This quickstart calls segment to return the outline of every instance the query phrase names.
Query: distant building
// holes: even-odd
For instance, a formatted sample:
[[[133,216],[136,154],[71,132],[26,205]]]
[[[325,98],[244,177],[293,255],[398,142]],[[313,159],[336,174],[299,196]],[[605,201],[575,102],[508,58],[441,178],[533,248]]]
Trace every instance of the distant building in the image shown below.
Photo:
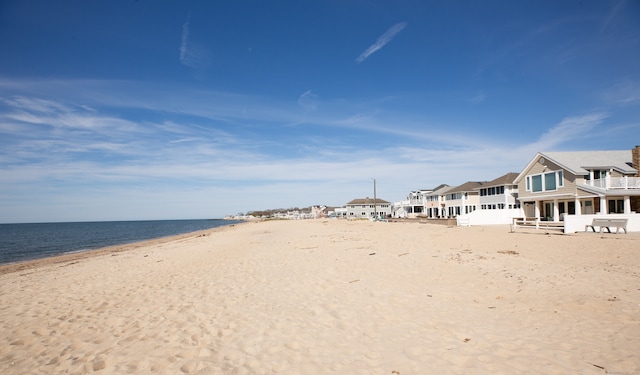
[[[518,200],[518,185],[514,182],[519,173],[511,172],[485,183],[480,187],[474,189],[479,190],[480,194],[479,201],[481,210],[510,209],[521,207]]]
[[[372,218],[376,216],[381,217],[387,217],[391,215],[391,205],[388,201],[378,198],[374,199],[368,197],[363,199],[354,199],[346,204],[346,217],[350,219],[361,218]]]
[[[446,215],[449,217],[456,217],[462,214],[468,214],[478,209],[479,203],[479,192],[477,188],[481,187],[485,182],[469,181],[447,191],[444,202]]]
[[[524,216],[518,200],[518,185],[514,182],[519,173],[510,172],[473,189],[479,193],[479,207],[474,210],[468,210],[456,217],[458,225],[485,225],[510,224],[514,218]]]
[[[429,189],[421,189],[419,190],[410,192],[405,200],[401,201],[394,202],[392,209],[392,216],[398,218],[414,217],[423,213],[425,208],[425,196],[433,191]]]
[[[441,184],[425,197],[426,204],[425,208],[426,216],[430,218],[442,218],[447,216],[446,207],[445,203],[446,193],[450,190],[454,188],[446,184]]]
[[[336,219],[337,218],[346,218],[347,216],[347,208],[345,207],[336,207],[334,210]]]

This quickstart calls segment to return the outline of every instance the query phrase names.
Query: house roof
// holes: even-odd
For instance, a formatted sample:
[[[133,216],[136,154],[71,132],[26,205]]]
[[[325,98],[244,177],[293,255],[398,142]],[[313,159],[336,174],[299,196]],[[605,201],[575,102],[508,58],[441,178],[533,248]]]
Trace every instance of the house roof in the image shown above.
[[[602,168],[611,168],[616,169],[624,173],[636,173],[635,169],[631,167],[632,154],[630,150],[611,150],[609,151],[587,151],[565,152],[551,152],[539,153],[544,157],[557,163],[571,172],[578,175],[582,175],[590,173],[587,169]]]
[[[484,182],[470,181],[468,181],[461,185],[455,187],[447,191],[447,194],[461,192],[471,192],[480,187],[481,186],[483,186]]]
[[[446,184],[442,184],[435,188],[434,188],[433,192],[429,193],[428,196],[441,195],[445,194],[447,192],[452,189],[454,188]]]
[[[370,205],[374,204],[374,199],[372,198],[366,197],[368,198],[360,199],[354,199],[351,201],[346,204],[348,205]],[[376,204],[391,204],[388,201],[378,198],[375,199]]]
[[[492,187],[496,186],[513,185],[515,184],[514,180],[518,177],[519,173],[511,172],[508,173],[493,180],[482,184],[482,187]]]
[[[443,188],[448,187],[450,186],[446,184],[440,184],[440,185],[436,187],[433,190],[432,188],[432,192],[435,192]]]
[[[539,161],[541,157],[549,160],[575,175],[587,175],[590,169],[614,169],[626,174],[634,174],[638,171],[631,167],[632,154],[630,150],[610,150],[606,151],[582,151],[560,152],[538,152],[518,176],[515,182],[519,181],[524,177],[524,173],[530,169],[533,164]]]

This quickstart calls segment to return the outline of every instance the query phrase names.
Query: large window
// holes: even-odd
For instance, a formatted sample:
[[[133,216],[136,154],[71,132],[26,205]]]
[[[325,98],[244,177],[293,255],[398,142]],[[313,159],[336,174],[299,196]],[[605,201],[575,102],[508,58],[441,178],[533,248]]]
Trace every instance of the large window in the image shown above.
[[[555,190],[556,188],[556,173],[547,173],[544,175],[545,185],[545,189],[546,191],[551,190]]]
[[[554,191],[563,186],[563,175],[562,171],[555,171],[553,172],[548,172],[543,174],[531,175],[526,177],[526,190],[533,192]]]
[[[542,191],[542,175],[534,175],[536,176],[531,176],[532,184],[532,191],[534,192],[538,192]]]

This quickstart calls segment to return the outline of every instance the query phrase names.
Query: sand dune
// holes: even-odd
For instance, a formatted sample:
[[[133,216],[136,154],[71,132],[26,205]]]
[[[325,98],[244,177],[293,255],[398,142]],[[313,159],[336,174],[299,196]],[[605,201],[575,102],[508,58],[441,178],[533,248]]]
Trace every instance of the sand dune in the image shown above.
[[[124,373],[267,374],[400,374],[445,373],[449,374],[524,373],[638,374],[640,365],[640,236],[607,234],[546,235],[542,233],[509,233],[508,227],[449,227],[414,223],[383,223],[311,220],[249,223],[197,234],[38,263],[27,266],[0,268],[0,374]]]

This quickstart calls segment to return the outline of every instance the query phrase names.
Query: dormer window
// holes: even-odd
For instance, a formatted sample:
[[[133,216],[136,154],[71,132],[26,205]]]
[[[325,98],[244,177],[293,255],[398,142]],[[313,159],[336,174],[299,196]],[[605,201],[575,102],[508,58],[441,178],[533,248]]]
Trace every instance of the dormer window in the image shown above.
[[[602,179],[606,178],[607,174],[607,170],[594,170],[594,179]]]

